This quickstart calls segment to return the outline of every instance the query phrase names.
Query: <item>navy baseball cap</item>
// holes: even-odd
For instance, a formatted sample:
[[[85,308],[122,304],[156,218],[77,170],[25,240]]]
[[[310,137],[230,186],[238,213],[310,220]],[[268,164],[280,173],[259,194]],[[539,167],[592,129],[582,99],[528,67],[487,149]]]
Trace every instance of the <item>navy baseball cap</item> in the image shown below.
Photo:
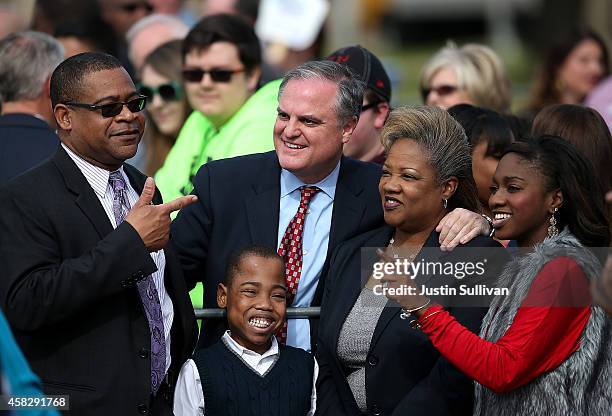
[[[367,49],[359,45],[342,48],[329,55],[326,59],[345,65],[352,69],[358,75],[359,75],[368,88],[374,91],[388,102],[391,100],[391,83],[388,75],[379,59]]]

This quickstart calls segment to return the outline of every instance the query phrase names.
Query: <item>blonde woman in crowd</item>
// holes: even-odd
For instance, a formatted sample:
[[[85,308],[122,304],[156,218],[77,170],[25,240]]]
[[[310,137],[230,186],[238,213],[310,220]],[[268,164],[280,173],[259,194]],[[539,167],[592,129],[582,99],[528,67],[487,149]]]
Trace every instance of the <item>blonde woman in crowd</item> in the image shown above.
[[[459,48],[454,43],[450,43],[430,58],[422,70],[419,85],[423,100],[426,105],[436,106],[446,109],[454,105],[463,103],[491,109],[503,114],[509,112],[511,100],[510,84],[502,61],[494,51],[486,46],[478,44],[467,44]]]

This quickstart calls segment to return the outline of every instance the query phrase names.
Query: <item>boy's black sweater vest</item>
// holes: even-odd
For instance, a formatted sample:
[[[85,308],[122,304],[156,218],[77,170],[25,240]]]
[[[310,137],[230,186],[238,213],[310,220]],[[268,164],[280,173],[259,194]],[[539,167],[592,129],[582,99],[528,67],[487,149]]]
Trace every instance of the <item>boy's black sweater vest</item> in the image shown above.
[[[274,365],[262,376],[255,372],[224,344],[222,339],[207,349],[197,351],[192,357],[199,371],[204,397],[205,416],[304,416],[310,410],[314,365],[314,360],[311,354],[294,347],[279,345],[280,353]]]

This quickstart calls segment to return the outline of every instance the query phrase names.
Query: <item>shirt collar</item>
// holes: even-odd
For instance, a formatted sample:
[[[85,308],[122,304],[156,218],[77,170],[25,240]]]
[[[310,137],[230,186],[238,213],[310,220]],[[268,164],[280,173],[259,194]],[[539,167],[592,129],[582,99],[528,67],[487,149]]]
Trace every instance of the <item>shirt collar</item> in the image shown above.
[[[110,171],[107,170],[94,165],[84,159],[69,148],[63,143],[61,145],[83,174],[94,191],[99,197],[104,198],[108,190]],[[128,181],[124,172],[123,165],[118,170],[121,174],[126,182]]]
[[[240,356],[247,355],[258,356],[262,359],[270,356],[274,356],[279,354],[279,348],[278,343],[274,335],[271,339],[272,342],[271,347],[267,351],[262,354],[253,351],[243,347],[234,340],[231,336],[229,329],[224,333],[223,338],[229,347]]]
[[[315,186],[320,189],[332,199],[334,198],[335,190],[339,174],[340,164],[340,160],[336,166],[329,175],[319,182],[312,184],[303,183],[299,178],[289,171],[284,169],[281,170],[281,177],[280,181],[281,187],[281,198],[286,196],[303,186]]]

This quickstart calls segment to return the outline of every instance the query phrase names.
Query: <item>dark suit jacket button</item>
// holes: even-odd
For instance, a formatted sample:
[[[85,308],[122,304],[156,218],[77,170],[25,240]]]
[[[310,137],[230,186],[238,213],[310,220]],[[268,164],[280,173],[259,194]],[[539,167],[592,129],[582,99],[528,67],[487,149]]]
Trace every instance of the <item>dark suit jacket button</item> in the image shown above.
[[[149,413],[149,410],[147,405],[143,404],[139,404],[137,407],[138,412],[143,415],[145,415]]]
[[[367,361],[370,366],[375,366],[377,365],[379,361],[378,357],[374,355],[370,355],[368,358],[368,361]]]
[[[149,357],[149,350],[145,348],[141,348],[139,352],[139,357],[145,359]]]
[[[379,407],[375,404],[371,406],[371,414],[374,416],[378,416],[382,415],[382,412]]]

